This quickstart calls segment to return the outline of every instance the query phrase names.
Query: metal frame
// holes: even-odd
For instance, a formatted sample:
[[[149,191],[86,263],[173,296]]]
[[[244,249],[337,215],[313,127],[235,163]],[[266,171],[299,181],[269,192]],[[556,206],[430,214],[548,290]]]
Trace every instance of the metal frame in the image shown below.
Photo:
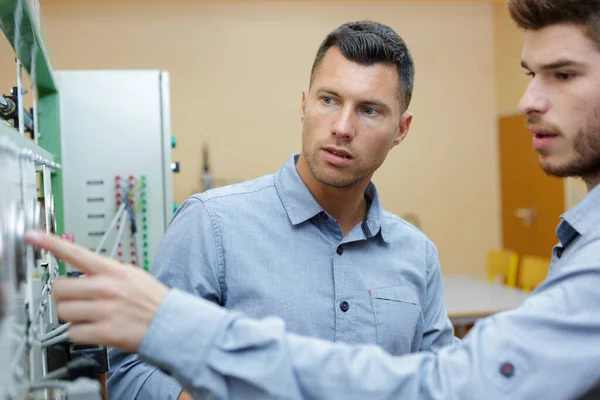
[[[53,164],[51,181],[55,198],[57,232],[63,233],[63,209],[62,176],[60,171],[61,155],[60,124],[58,89],[54,78],[54,74],[42,37],[38,24],[27,0],[3,0],[0,4],[0,28],[15,52],[17,60],[17,75],[20,76],[21,68],[25,69],[30,76],[34,89],[31,94],[38,97],[34,99],[34,120],[40,124],[34,127],[34,138],[38,141],[39,145],[23,137],[19,138],[12,134],[10,139],[18,145],[29,150],[40,159]],[[20,95],[23,88],[19,85],[18,90]],[[64,266],[61,266],[61,273],[64,273]]]
[[[3,151],[14,170],[16,163],[21,174],[14,179],[20,184],[20,193],[13,196],[14,210],[4,210],[3,228],[9,229],[15,237],[8,244],[18,246],[13,249],[8,248],[4,267],[10,272],[4,278],[12,290],[2,301],[15,304],[14,315],[8,315],[0,321],[0,340],[9,347],[8,363],[0,368],[6,376],[6,387],[0,388],[0,398],[22,399],[28,396],[20,384],[32,384],[47,373],[45,346],[52,340],[43,339],[58,322],[51,296],[51,285],[59,273],[56,259],[45,253],[46,273],[42,267],[40,252],[25,244],[23,236],[28,229],[39,229],[45,219],[47,231],[57,225],[60,233],[63,228],[63,205],[58,90],[55,83],[53,71],[47,55],[37,21],[27,0],[1,0],[0,5],[0,28],[15,52],[19,126],[12,127],[8,122],[0,121],[0,144],[4,145]],[[33,141],[25,136],[23,98],[24,90],[22,80],[23,69],[29,74],[32,84],[31,93],[33,97]],[[36,176],[41,173],[43,183],[43,196],[46,203],[44,216],[40,215],[40,206],[36,186]],[[22,263],[20,272],[26,274],[27,284],[18,283],[16,267]],[[21,314],[25,311],[16,306],[22,296],[27,307],[26,321],[21,320]],[[9,195],[15,186],[4,195]],[[25,374],[26,367],[30,374]]]

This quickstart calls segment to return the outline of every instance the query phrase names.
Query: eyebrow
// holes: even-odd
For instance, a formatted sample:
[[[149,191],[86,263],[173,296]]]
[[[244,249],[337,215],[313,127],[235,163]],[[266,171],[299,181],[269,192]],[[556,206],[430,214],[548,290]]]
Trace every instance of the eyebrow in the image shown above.
[[[368,99],[366,100],[361,101],[361,105],[373,106],[381,108],[384,111],[389,112],[391,111],[391,107],[386,103],[378,100]],[[326,93],[336,97],[342,97],[334,90],[327,88],[319,88],[316,93]]]
[[[584,64],[570,60],[565,59],[561,60],[558,60],[554,62],[546,64],[541,65],[540,69],[544,71],[550,71],[566,67],[580,67]],[[521,67],[528,70],[532,70],[531,69],[524,60],[521,60]]]

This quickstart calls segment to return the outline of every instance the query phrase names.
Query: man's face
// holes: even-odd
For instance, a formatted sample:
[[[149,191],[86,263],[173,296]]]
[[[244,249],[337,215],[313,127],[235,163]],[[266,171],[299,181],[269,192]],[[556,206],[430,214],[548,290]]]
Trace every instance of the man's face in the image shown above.
[[[315,179],[320,183],[338,188],[346,188],[371,179],[373,174],[385,159],[390,149],[400,143],[408,132],[412,116],[402,114],[403,107],[398,84],[398,73],[395,66],[379,64],[371,66],[362,66],[346,59],[336,47],[332,47],[326,53],[317,69],[309,93],[303,92],[301,112],[303,121],[302,153]]]
[[[558,24],[538,30],[526,32],[522,57],[522,63],[532,79],[519,105],[520,111],[528,116],[528,128],[533,134],[533,147],[540,153],[540,165],[546,173],[557,176],[579,176],[584,178],[598,175],[600,171],[600,52],[582,27],[569,24]]]

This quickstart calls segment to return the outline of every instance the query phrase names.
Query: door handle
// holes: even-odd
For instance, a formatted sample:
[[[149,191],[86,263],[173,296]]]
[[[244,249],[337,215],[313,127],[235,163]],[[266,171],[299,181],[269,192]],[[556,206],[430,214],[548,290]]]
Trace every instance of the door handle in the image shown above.
[[[514,215],[522,220],[523,224],[525,227],[529,227],[535,222],[537,215],[537,211],[535,207],[530,207],[532,208],[520,208],[515,210]]]

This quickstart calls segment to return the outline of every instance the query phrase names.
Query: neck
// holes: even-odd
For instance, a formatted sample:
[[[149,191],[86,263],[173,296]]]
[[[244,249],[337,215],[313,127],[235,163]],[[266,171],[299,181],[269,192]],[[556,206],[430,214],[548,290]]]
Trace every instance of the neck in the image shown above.
[[[337,221],[342,231],[343,236],[346,236],[352,229],[355,226],[366,218],[367,210],[367,204],[364,193],[369,182],[369,179],[349,187],[343,188],[337,188],[322,183],[316,180],[302,154],[296,166],[298,174],[313,196],[323,209]]]
[[[583,177],[582,178],[586,184],[588,192],[592,191],[594,188],[600,184],[600,171],[594,175]]]

